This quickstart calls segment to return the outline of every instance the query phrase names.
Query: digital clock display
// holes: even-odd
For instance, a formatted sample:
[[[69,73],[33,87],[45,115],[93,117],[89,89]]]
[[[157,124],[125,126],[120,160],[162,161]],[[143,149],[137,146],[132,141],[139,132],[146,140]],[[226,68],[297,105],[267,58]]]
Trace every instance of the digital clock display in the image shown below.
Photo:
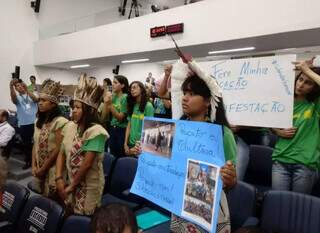
[[[167,34],[182,33],[184,29],[184,25],[185,24],[182,23],[178,24],[170,25],[166,26],[166,32]]]
[[[165,36],[166,34],[166,26],[161,26],[159,27],[152,28],[151,27],[150,32],[152,38],[154,37]]]
[[[182,23],[177,24],[164,26],[160,26],[156,27],[150,29],[150,34],[151,38],[159,37],[164,36],[167,34],[169,34],[182,33],[184,30],[184,24]]]

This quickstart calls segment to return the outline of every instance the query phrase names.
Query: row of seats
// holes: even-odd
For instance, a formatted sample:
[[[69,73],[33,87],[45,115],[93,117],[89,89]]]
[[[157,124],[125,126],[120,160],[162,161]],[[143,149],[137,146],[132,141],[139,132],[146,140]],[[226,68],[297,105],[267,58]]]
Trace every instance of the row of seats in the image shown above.
[[[309,223],[313,223],[315,214],[318,214],[320,207],[319,199],[311,196],[288,192],[270,191],[266,192],[261,201],[262,205],[262,211],[260,212],[257,207],[257,188],[253,185],[265,185],[267,188],[271,183],[271,178],[267,179],[265,178],[271,175],[271,169],[272,163],[271,159],[272,149],[261,146],[251,146],[250,151],[250,160],[246,176],[244,177],[253,184],[250,184],[239,181],[235,188],[230,191],[227,195],[230,210],[232,227],[233,230],[245,225],[259,225],[264,229],[279,233],[310,232],[320,232],[319,225],[313,224],[311,228],[307,228]],[[0,232],[17,232],[21,233],[33,231],[54,233],[59,232],[72,232],[89,233],[90,218],[77,216],[71,216],[63,222],[63,209],[56,203],[46,198],[37,195],[29,198],[29,191],[21,185],[14,183],[6,183],[3,204],[6,210],[5,214],[0,215]],[[129,192],[137,169],[138,162],[136,158],[127,157],[116,160],[111,154],[106,154],[104,162],[104,169],[106,180],[106,188],[102,200],[103,205],[118,202],[124,203],[131,207],[134,211],[138,211],[146,207],[160,211],[169,216],[170,213],[148,201]],[[150,233],[159,232],[169,232],[169,222],[159,227],[149,230]],[[292,224],[297,227],[293,230],[291,228]]]
[[[320,225],[318,219],[320,215],[320,199],[312,196],[296,193],[284,191],[268,191],[264,196],[260,221],[256,214],[256,188],[249,184],[239,181],[235,188],[227,194],[231,216],[232,230],[236,229],[242,226],[255,225],[268,232],[287,233],[316,233],[320,232]],[[4,214],[0,214],[0,232],[7,233],[12,232],[27,233],[25,232],[68,233],[90,233],[90,218],[79,216],[70,216],[63,223],[63,209],[56,203],[40,195],[36,195],[29,198],[29,191],[22,186],[16,183],[9,182],[6,185],[2,204],[6,211]],[[163,230],[168,228],[169,223],[162,225],[162,230],[157,232],[168,232]],[[152,229],[147,232],[153,233]]]
[[[249,184],[239,181],[235,188],[228,193],[227,196],[230,210],[232,229],[233,231],[242,226],[258,226],[266,232],[287,233],[319,233],[320,231],[319,217],[320,211],[320,199],[314,196],[297,193],[286,191],[278,191],[272,190],[266,192],[263,198],[261,216],[257,217],[257,208],[256,204],[257,198],[257,191],[255,187]]]
[[[227,196],[229,204],[231,216],[232,229],[235,230],[244,225],[259,225],[264,230],[278,233],[311,232],[320,232],[320,228],[316,225],[309,228],[308,224],[315,220],[309,217],[309,213],[317,213],[316,209],[309,208],[310,202],[319,203],[319,199],[315,197],[289,192],[271,191],[272,156],[273,150],[271,147],[258,145],[250,145],[249,162],[245,177],[245,182],[239,181],[235,188],[230,191]],[[146,205],[151,208],[159,210],[169,215],[171,215],[159,207],[147,201],[128,192],[131,186],[137,167],[137,160],[134,158],[120,158],[115,164],[114,170],[111,177],[108,172],[105,176],[110,178],[110,186],[107,193],[103,196],[103,204],[108,204],[114,202],[122,202],[131,206],[134,211]],[[161,228],[158,232],[168,232],[168,223]],[[276,222],[273,221],[273,214],[278,208]],[[110,158],[106,154],[106,158],[110,167]],[[297,221],[292,217],[298,217],[302,221]],[[291,226],[297,226],[293,231]],[[320,204],[317,207],[320,212]],[[258,208],[261,204],[261,209]]]
[[[9,182],[5,185],[2,203],[5,212],[0,214],[0,233],[25,233],[29,232],[46,233],[90,233],[90,218],[81,216],[70,216],[64,222],[63,219],[64,211],[62,207],[55,202],[49,199],[39,195],[30,196],[30,191],[26,188],[17,183]]]
[[[244,181],[248,183],[252,184],[258,189],[259,193],[263,193],[267,191],[271,190],[272,184],[272,158],[273,148],[268,146],[258,145],[250,145],[249,150],[249,161],[247,169],[245,174]],[[319,178],[315,185],[311,195],[315,196],[320,197],[320,182]]]

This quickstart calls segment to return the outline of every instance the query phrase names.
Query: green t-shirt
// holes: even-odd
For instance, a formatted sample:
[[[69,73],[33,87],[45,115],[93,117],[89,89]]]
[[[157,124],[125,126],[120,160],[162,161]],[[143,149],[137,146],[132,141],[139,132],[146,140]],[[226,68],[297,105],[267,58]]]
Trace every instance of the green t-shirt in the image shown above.
[[[223,140],[225,157],[226,161],[229,160],[231,160],[233,164],[236,164],[236,161],[237,147],[233,133],[228,127],[224,126],[223,129]]]
[[[36,90],[36,85],[31,84],[27,86],[28,91],[33,92],[37,91]]]
[[[144,116],[153,117],[154,115],[154,109],[151,103],[149,102],[148,101],[145,107],[144,113],[140,112],[139,109],[139,105],[137,104],[135,104],[133,109],[133,113],[131,117],[128,117],[128,121],[130,121],[131,128],[130,129],[129,142],[129,146],[134,146],[137,140],[138,141],[139,141],[141,137],[142,125],[144,117]]]
[[[112,103],[114,107],[118,112],[122,113],[127,114],[127,94],[122,94],[119,98],[117,95],[113,94],[112,99]],[[114,117],[112,117],[111,121],[111,125],[114,126],[124,128],[126,127],[128,122],[127,123],[127,118],[126,118],[122,121],[121,122],[119,121]]]
[[[82,151],[89,151],[101,153],[104,152],[105,148],[105,144],[106,138],[103,134],[97,136],[92,139],[85,141],[82,146]]]
[[[294,105],[293,122],[293,126],[297,128],[296,134],[293,138],[287,139],[283,138],[279,138],[277,142],[272,156],[272,160],[290,164],[302,164],[312,169],[318,169],[320,164],[319,162],[320,156],[319,149],[320,142],[319,119],[320,102],[318,100],[314,102],[310,102],[306,101],[295,101]]]

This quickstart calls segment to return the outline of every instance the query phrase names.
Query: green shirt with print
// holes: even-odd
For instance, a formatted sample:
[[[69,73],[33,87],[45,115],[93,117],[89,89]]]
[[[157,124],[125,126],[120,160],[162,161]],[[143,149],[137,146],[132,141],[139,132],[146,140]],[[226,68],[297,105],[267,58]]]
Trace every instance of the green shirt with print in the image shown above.
[[[233,133],[228,127],[224,126],[223,129],[223,141],[224,147],[225,159],[226,161],[231,160],[233,164],[237,164],[236,163],[237,147]]]
[[[151,103],[149,102],[146,103],[145,109],[143,113],[139,111],[139,104],[135,104],[133,109],[133,113],[131,117],[128,117],[128,121],[130,121],[130,128],[129,143],[128,141],[129,146],[134,146],[137,140],[138,141],[139,141],[141,137],[142,126],[143,120],[145,116],[149,117],[153,117],[154,115],[154,109]]]
[[[298,128],[294,137],[289,139],[283,138],[279,138],[276,144],[272,157],[272,161],[277,161],[282,163],[293,164],[302,164],[312,169],[318,170],[320,164],[319,161],[320,157],[319,148],[320,143],[319,118],[320,103],[319,99],[314,102],[310,102],[306,100],[302,101],[295,101],[294,105],[293,122],[293,127]]]
[[[112,103],[113,107],[118,111],[116,112],[127,114],[127,94],[122,94],[120,97],[115,94],[113,94],[112,97]],[[124,128],[126,127],[128,122],[126,117],[122,120],[124,121],[119,121],[114,117],[112,117],[111,122],[111,126],[119,127]]]

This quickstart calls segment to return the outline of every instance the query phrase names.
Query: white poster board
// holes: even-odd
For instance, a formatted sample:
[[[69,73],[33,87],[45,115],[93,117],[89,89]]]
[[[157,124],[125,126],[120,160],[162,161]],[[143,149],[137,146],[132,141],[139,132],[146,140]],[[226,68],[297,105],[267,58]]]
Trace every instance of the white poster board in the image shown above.
[[[292,126],[294,87],[295,74],[294,67],[291,62],[296,60],[296,55],[284,55],[280,56],[276,56],[256,58],[229,60],[219,61],[201,62],[200,65],[205,70],[215,77],[218,82],[223,94],[223,98],[228,119],[231,124],[238,125],[264,127],[287,128]]]

